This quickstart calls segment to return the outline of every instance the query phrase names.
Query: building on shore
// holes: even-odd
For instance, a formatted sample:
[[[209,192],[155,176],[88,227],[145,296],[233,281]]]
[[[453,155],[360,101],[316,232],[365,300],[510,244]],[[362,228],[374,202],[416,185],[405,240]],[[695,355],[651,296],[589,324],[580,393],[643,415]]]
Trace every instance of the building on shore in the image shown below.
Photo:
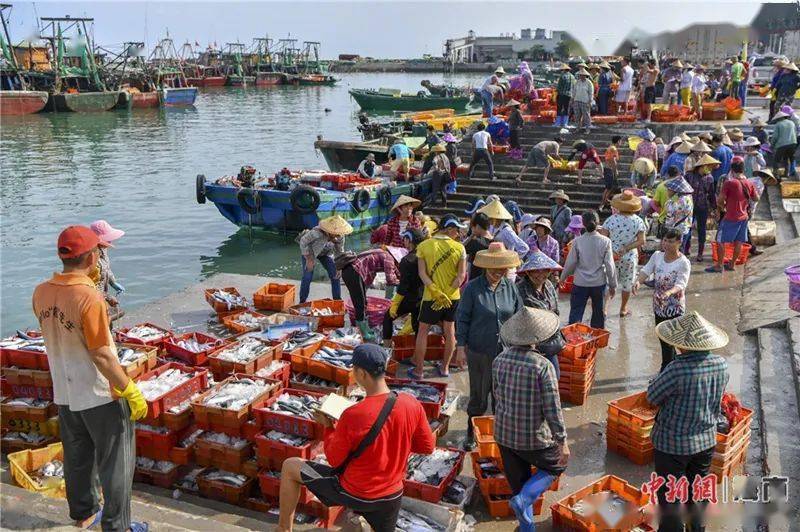
[[[797,3],[764,3],[750,25],[758,37],[760,48],[763,52],[786,56],[792,60],[800,59],[800,8]]]
[[[519,36],[513,33],[496,36],[478,36],[471,29],[465,37],[447,39],[444,44],[444,59],[452,64],[459,63],[486,63],[525,60],[544,60],[552,56],[566,56],[576,51],[571,49],[576,42],[567,31],[553,30],[548,33],[547,29],[539,28],[534,29],[522,29]]]

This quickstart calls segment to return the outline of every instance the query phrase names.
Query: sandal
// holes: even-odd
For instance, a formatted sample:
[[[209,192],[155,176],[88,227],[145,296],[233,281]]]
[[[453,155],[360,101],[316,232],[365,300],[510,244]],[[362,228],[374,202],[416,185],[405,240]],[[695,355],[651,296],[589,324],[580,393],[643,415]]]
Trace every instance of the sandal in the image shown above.
[[[435,368],[436,366],[437,373],[439,377],[446,378],[450,377],[450,373],[443,370],[443,364],[439,363],[436,363]]]
[[[406,373],[408,378],[412,380],[420,380],[425,376],[418,376],[415,371],[416,367],[412,365],[411,367],[407,369]]]
[[[631,311],[629,310],[624,311],[626,312],[620,312],[619,315],[620,318],[623,318],[631,314]]]

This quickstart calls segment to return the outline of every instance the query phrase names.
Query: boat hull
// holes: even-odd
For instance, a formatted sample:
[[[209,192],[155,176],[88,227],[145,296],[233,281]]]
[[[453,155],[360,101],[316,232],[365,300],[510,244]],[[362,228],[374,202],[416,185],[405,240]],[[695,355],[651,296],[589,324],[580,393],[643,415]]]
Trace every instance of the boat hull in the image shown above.
[[[0,116],[17,116],[37,113],[42,110],[47,103],[48,99],[48,93],[43,91],[8,91],[4,90],[0,92]]]
[[[384,95],[373,92],[350,90],[350,95],[363,110],[384,111],[422,111],[446,108],[459,109],[465,109],[470,102],[470,98],[466,96],[460,97],[442,97],[394,96]]]
[[[148,108],[157,108],[159,105],[159,93],[154,91],[155,92],[139,93],[132,93],[132,102],[131,107],[135,109]]]
[[[195,87],[182,87],[180,88],[167,88],[159,91],[159,100],[162,106],[169,107],[184,107],[193,106],[197,97],[198,89]]]
[[[319,150],[322,154],[328,166],[331,171],[352,171],[356,170],[361,162],[365,159],[368,154],[374,154],[376,164],[382,164],[388,162],[388,147],[384,145],[372,143],[352,142],[317,140],[314,144],[315,149]]]
[[[391,206],[401,194],[414,195],[424,198],[430,193],[431,187],[430,179],[425,179],[417,183],[399,184],[393,187],[391,201],[386,207],[379,204],[376,190],[370,191],[370,203],[368,208],[360,213],[356,212],[351,205],[352,193],[337,192],[318,189],[321,201],[316,211],[309,214],[302,214],[292,209],[290,199],[291,193],[269,189],[257,189],[261,199],[261,210],[253,215],[248,214],[240,205],[237,198],[239,188],[205,183],[205,195],[207,200],[214,203],[220,213],[227,219],[238,226],[260,228],[270,232],[283,233],[294,233],[315,227],[321,219],[337,214],[346,219],[357,233],[373,230],[388,220]]]
[[[330,86],[335,84],[338,80],[332,76],[320,75],[302,75],[297,78],[296,84],[301,85],[321,85]]]
[[[228,76],[226,85],[234,87],[243,87],[250,86],[254,85],[255,81],[255,77],[251,76]]]
[[[255,85],[258,87],[262,87],[279,85],[283,83],[284,74],[277,72],[261,72],[256,74],[255,79]]]
[[[56,111],[67,112],[98,112],[111,110],[117,105],[119,97],[119,91],[108,91],[106,92],[63,93],[51,95],[52,103]]]
[[[195,78],[187,78],[187,83],[194,87],[220,87],[224,86],[226,82],[226,78],[223,76],[211,76],[213,77]]]

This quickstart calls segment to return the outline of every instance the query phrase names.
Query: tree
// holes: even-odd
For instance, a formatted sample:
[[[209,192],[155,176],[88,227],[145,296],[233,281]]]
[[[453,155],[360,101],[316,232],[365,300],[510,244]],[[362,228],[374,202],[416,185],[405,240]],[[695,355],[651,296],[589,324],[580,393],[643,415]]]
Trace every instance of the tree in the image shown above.
[[[570,44],[565,40],[561,40],[556,46],[554,51],[554,55],[560,59],[564,60],[569,58],[570,54]]]
[[[532,46],[530,51],[532,59],[535,61],[539,61],[544,60],[546,55],[546,51],[544,47],[540,44],[536,44]]]

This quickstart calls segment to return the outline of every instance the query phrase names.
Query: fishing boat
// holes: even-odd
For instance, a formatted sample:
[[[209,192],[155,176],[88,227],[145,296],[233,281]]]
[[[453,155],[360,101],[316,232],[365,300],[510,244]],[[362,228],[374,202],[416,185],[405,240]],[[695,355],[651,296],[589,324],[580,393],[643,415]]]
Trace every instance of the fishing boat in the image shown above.
[[[168,36],[160,41],[152,52],[150,60],[153,81],[158,91],[160,105],[164,107],[186,107],[194,105],[198,92],[198,88],[189,85],[182,67],[181,62],[175,49],[172,39]]]
[[[245,45],[241,43],[226,43],[227,51],[222,55],[226,71],[226,86],[241,87],[253,86],[255,83],[255,76],[247,74],[243,58],[245,51]]]
[[[116,108],[121,109],[134,109],[157,108],[160,104],[158,91],[152,77],[151,72],[143,58],[144,42],[124,42],[121,51],[117,53],[109,49],[101,49],[107,54],[107,60],[102,70],[105,85],[119,92]]]
[[[321,43],[316,41],[305,41],[303,49],[297,58],[297,73],[287,76],[287,83],[291,84],[304,86],[323,85],[333,85],[339,80],[328,73],[327,64],[320,60],[320,49]]]
[[[446,97],[432,96],[424,94],[402,94],[400,90],[382,88],[378,90],[360,89],[350,89],[349,93],[362,110],[390,112],[395,111],[420,111],[448,108],[463,110],[470,104],[471,98],[467,96]]]
[[[188,40],[182,46],[178,53],[178,57],[188,85],[194,87],[220,87],[225,85],[226,78],[221,69],[220,65],[219,52],[209,47],[208,49],[201,53],[196,53],[194,48]]]
[[[0,5],[0,15],[4,31],[0,38],[0,48],[2,48],[2,56],[0,60],[0,116],[7,116],[33,114],[42,110],[48,101],[48,93],[44,91],[30,90],[31,87],[12,49],[5,10],[11,10],[9,5]]]
[[[335,172],[356,170],[362,161],[370,154],[374,155],[376,164],[382,164],[388,162],[388,150],[398,136],[395,135],[385,135],[380,138],[362,142],[338,141],[327,140],[320,138],[314,142],[314,147],[321,152],[330,170]],[[425,137],[403,137],[407,146],[413,150],[425,143]]]
[[[273,40],[268,37],[262,38],[254,38],[254,44],[252,53],[250,55],[251,62],[250,71],[255,79],[254,83],[256,87],[266,87],[284,84],[285,77],[283,73],[279,71],[278,66],[273,61],[274,47]]]
[[[196,181],[196,193],[198,203],[212,202],[223,216],[237,226],[258,228],[277,233],[293,233],[315,227],[321,219],[337,214],[345,218],[357,233],[371,230],[383,224],[389,218],[391,206],[401,194],[422,198],[430,194],[431,188],[430,178],[417,182],[386,185],[379,180],[370,180],[364,184],[355,184],[351,187],[341,188],[343,181],[358,181],[352,173],[340,174],[322,171],[304,172],[292,172],[289,178],[285,169],[273,178],[263,178],[245,182],[242,177],[247,168],[255,172],[251,167],[244,167],[237,177],[222,177],[215,181],[208,181],[204,175],[198,175]]]

